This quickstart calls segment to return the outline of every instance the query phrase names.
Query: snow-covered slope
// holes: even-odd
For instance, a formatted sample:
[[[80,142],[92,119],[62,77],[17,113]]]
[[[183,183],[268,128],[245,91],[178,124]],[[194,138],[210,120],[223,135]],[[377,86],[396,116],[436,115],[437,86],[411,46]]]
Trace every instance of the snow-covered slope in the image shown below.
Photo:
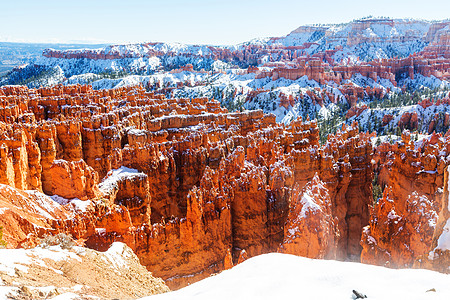
[[[70,246],[67,242],[63,244],[50,246],[44,244],[38,247],[29,249],[0,249],[0,299],[110,299],[114,298],[127,299],[133,299],[147,295],[165,292],[169,290],[161,279],[153,277],[140,263],[138,258],[129,247],[122,243],[116,242],[105,252],[100,252],[86,248],[75,246]]]
[[[409,19],[365,18],[344,24],[301,26],[286,36],[277,38],[256,39],[238,45],[226,46],[189,45],[175,43],[149,43],[106,46],[102,48],[60,51],[49,49],[33,64],[16,70],[0,80],[0,85],[21,84],[34,88],[56,84],[91,84],[96,89],[104,89],[141,84],[146,88],[169,97],[207,97],[219,100],[221,104],[231,110],[244,109],[263,109],[265,113],[275,113],[278,122],[288,123],[299,116],[326,119],[337,114],[339,118],[332,126],[336,129],[350,107],[369,105],[369,101],[385,99],[385,95],[436,89],[444,90],[450,86],[450,70],[448,66],[448,39],[450,35],[450,21],[435,22]],[[409,55],[408,58],[383,61],[378,59]],[[384,109],[374,115],[382,117],[391,113]],[[420,129],[428,128],[431,118],[427,118]],[[368,126],[363,122],[363,129],[374,129],[374,124]],[[358,121],[367,119],[363,113],[362,117],[355,117]],[[395,113],[405,111],[398,108]]]
[[[279,61],[287,58],[285,54],[287,47],[297,47],[299,52],[295,55],[313,54],[327,50],[335,50],[331,57],[337,62],[346,62],[347,58],[353,63],[382,58],[397,57],[404,57],[422,50],[429,44],[438,40],[440,36],[449,32],[450,21],[436,22],[408,19],[378,19],[371,18],[352,21],[346,24],[305,26],[298,28],[286,36],[267,39],[255,39],[242,44],[225,46],[197,45],[189,45],[177,43],[151,43],[112,45],[96,49],[61,50],[47,49],[43,52],[43,56],[34,63],[38,65],[50,68],[58,66],[62,69],[66,77],[85,73],[122,72],[137,74],[150,74],[158,69],[169,70],[191,63],[195,69],[201,69],[212,70],[214,61],[221,60],[239,67],[252,65],[256,62]]]
[[[184,71],[179,73],[161,73],[143,76],[133,75],[117,79],[99,79],[93,74],[78,75],[70,77],[64,84],[91,84],[96,89],[106,89],[124,86],[131,86],[141,84],[145,86],[171,87],[171,96],[188,98],[205,97],[217,99],[225,106],[229,108],[241,106],[245,109],[262,109],[266,113],[275,113],[278,122],[288,123],[299,116],[314,118],[318,116],[327,117],[330,111],[334,111],[337,106],[326,97],[322,108],[319,104],[314,104],[307,92],[314,92],[319,88],[327,91],[336,97],[340,97],[342,102],[346,104],[346,97],[334,82],[329,82],[321,85],[317,82],[304,76],[296,80],[281,78],[274,80],[268,77],[264,78],[256,78],[254,74],[241,74],[230,71],[223,73],[214,74]],[[376,81],[358,74],[345,82],[361,87],[370,87],[398,93],[402,92],[400,88],[393,86],[391,82],[380,78]],[[417,75],[415,80],[408,79],[404,83],[417,89],[428,89],[450,87],[450,83],[436,78],[430,78]],[[295,106],[284,107],[280,105],[282,95],[296,98],[303,97],[303,101],[296,101]],[[379,114],[381,119],[384,114],[395,113],[394,108]],[[250,94],[256,92],[255,97],[248,98]],[[368,102],[369,97],[360,100]],[[179,84],[183,84],[180,88]]]
[[[398,270],[356,263],[325,260],[316,260],[284,254],[277,254],[273,253],[254,257],[231,269],[174,292],[143,298],[147,300],[182,299],[213,299],[217,300],[242,299],[311,299],[344,300],[355,299],[353,290],[365,295],[370,299],[380,299],[384,300],[395,299],[421,300],[428,299],[450,299],[450,275],[424,270],[412,269]]]
[[[421,51],[433,38],[429,30],[433,22],[420,20],[406,19],[388,19],[366,18],[368,19],[355,20],[346,24],[300,26],[285,37],[272,39],[268,43],[273,45],[294,46],[301,46],[307,43],[312,43],[305,50],[308,54],[313,54],[319,51],[332,50],[338,47],[343,48],[335,53],[333,58],[338,61],[348,57],[355,61],[358,59],[367,60],[400,56],[407,56],[412,53]],[[424,39],[428,34],[429,40]]]

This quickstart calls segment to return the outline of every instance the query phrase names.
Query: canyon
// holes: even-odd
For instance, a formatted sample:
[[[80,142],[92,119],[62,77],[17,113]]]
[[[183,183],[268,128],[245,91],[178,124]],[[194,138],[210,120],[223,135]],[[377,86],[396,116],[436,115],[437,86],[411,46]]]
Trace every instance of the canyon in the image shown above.
[[[331,117],[349,125],[356,120],[364,131],[375,130],[378,135],[385,135],[396,127],[404,112],[414,115],[411,121],[405,113],[401,128],[431,133],[435,131],[442,133],[447,132],[446,126],[436,126],[440,117],[429,118],[430,111],[421,112],[418,103],[427,99],[435,103],[449,97],[446,92],[450,86],[450,54],[449,49],[450,25],[449,21],[429,21],[406,19],[366,18],[343,24],[301,26],[285,36],[254,40],[236,45],[222,46],[153,42],[135,44],[111,45],[96,49],[46,49],[41,56],[28,64],[18,67],[0,79],[0,86],[15,84],[36,88],[62,84],[67,86],[76,84],[91,85],[96,90],[141,85],[147,90],[171,98],[214,98],[230,111],[262,109],[264,113],[274,113],[277,122],[287,124],[299,117],[329,121]],[[403,104],[387,104],[385,100],[403,96]],[[397,107],[395,112],[382,109]],[[386,114],[394,116],[387,123]],[[404,111],[409,104],[416,106]],[[378,125],[381,119],[385,120],[383,126]],[[435,91],[432,96],[427,91]],[[446,107],[444,113],[450,113]]]
[[[447,80],[450,78],[450,21],[426,22],[418,20],[388,19],[362,19],[346,24],[323,26],[301,26],[284,37],[271,38],[264,42],[254,43],[250,42],[235,46],[220,47],[216,46],[184,45],[157,43],[147,43],[132,45],[113,45],[98,49],[72,50],[62,50],[46,49],[43,53],[43,63],[54,61],[86,60],[91,61],[109,61],[129,59],[154,59],[158,63],[173,56],[185,61],[193,60],[194,64],[188,63],[178,70],[187,71],[201,70],[196,60],[221,61],[234,64],[242,68],[248,67],[247,73],[255,73],[255,78],[271,77],[273,81],[282,78],[296,80],[304,76],[321,84],[332,81],[340,85],[343,81],[351,79],[353,75],[358,74],[377,81],[377,78],[389,80],[396,87],[398,79],[404,76],[414,79],[415,74]],[[371,47],[378,48],[378,56],[371,55]],[[130,65],[126,71],[131,72],[134,66]],[[172,68],[171,64],[163,65],[164,68]],[[205,69],[211,69],[206,64]]]
[[[88,86],[59,86],[37,89],[11,86],[1,88],[1,193],[3,238],[9,247],[33,247],[46,234],[67,233],[89,248],[105,252],[113,242],[124,242],[135,252],[142,264],[156,276],[163,278],[170,288],[177,289],[237,264],[250,257],[276,251],[315,258],[355,260],[394,267],[413,265],[417,258],[431,250],[436,224],[446,223],[437,217],[443,213],[444,176],[449,144],[442,136],[434,134],[416,149],[408,131],[404,132],[402,143],[382,144],[374,150],[371,141],[376,135],[360,132],[357,124],[345,125],[320,146],[316,121],[298,119],[287,126],[275,122],[275,117],[259,111],[229,112],[212,99],[168,99],[136,87],[97,91]],[[386,188],[383,197],[374,205],[372,196],[372,181],[375,173]]]
[[[162,278],[170,289],[178,289],[230,268],[258,255],[275,252],[312,258],[362,262],[394,268],[424,268],[450,273],[449,155],[450,149],[450,21],[436,22],[369,18],[336,25],[302,26],[285,36],[222,47],[156,43],[107,46],[99,49],[67,50],[48,49],[32,64],[16,68],[0,81],[0,247],[34,249],[48,235],[68,234],[80,245],[105,253],[116,241],[126,244],[153,276]]]

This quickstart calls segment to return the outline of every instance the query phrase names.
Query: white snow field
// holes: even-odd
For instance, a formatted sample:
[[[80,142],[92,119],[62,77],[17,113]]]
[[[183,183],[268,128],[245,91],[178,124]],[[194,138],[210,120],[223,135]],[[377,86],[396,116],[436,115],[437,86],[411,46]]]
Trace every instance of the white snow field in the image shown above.
[[[423,300],[430,299],[450,299],[450,275],[427,270],[415,269],[391,269],[382,267],[350,262],[343,262],[328,260],[317,260],[285,254],[272,253],[258,256],[250,259],[231,269],[176,291],[149,297],[141,298],[148,300],[185,299],[204,299],[213,300],[229,299],[233,300],[242,299],[312,299],[316,300],[323,299],[356,299],[353,290],[365,295],[371,300],[380,299],[384,300],[393,299]]]

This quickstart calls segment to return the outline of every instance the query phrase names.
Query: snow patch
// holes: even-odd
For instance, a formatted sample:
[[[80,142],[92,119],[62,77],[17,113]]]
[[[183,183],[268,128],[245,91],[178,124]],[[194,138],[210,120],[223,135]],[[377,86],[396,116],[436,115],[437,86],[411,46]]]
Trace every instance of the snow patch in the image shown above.
[[[110,247],[104,254],[105,254],[105,259],[109,261],[109,263],[113,265],[118,272],[121,268],[127,267],[128,268],[126,260],[132,257],[131,253],[126,249],[126,245],[124,243],[118,242],[114,242]]]
[[[303,204],[302,209],[299,215],[301,219],[302,218],[306,218],[306,212],[321,211],[321,209],[319,205],[315,202],[313,197],[308,192],[310,191],[308,191],[304,193],[301,200],[302,206]]]
[[[103,181],[99,184],[99,190],[106,194],[113,190],[118,188],[118,182],[127,178],[131,178],[137,176],[147,176],[147,175],[141,172],[140,172],[136,169],[129,168],[122,166],[118,169],[116,169],[109,171],[107,175]]]
[[[66,205],[70,203],[75,210],[81,212],[86,212],[88,208],[92,203],[92,201],[90,200],[81,200],[77,198],[69,199],[64,198],[58,195],[53,195],[49,197],[55,202],[60,204],[61,205]]]
[[[86,212],[88,207],[90,206],[92,202],[89,200],[85,200],[85,201],[75,198],[71,200],[70,203],[74,205],[75,209],[82,212]]]
[[[450,212],[450,175],[447,184],[448,182],[448,188],[449,192],[448,199],[447,198],[448,202],[448,206],[447,208]],[[447,169],[447,170],[450,174],[450,164]]]
[[[446,223],[443,229],[443,231],[438,240],[438,243],[436,249],[446,250],[450,250],[450,218],[449,218]]]

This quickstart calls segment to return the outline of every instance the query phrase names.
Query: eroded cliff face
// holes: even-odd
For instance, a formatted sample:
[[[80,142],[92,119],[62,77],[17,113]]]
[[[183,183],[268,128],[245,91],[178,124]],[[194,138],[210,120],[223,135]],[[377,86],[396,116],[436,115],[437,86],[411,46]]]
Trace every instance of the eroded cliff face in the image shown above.
[[[32,243],[29,233],[37,237],[50,233],[68,232],[91,248],[105,251],[113,241],[123,241],[134,250],[141,262],[156,276],[162,277],[171,288],[178,288],[230,267],[252,256],[277,250],[312,257],[358,259],[362,248],[359,244],[362,228],[369,223],[369,205],[372,200],[372,147],[369,135],[358,132],[358,125],[345,126],[335,135],[330,135],[325,146],[319,146],[318,128],[314,121],[293,121],[288,128],[275,122],[275,116],[256,111],[230,113],[220,107],[217,101],[205,99],[169,99],[147,92],[140,87],[95,91],[87,85],[35,89],[16,87],[0,88],[1,115],[0,162],[2,188],[13,196],[3,196],[1,214],[12,218],[1,218],[9,248]],[[22,190],[34,190],[56,207],[44,211],[27,209],[38,204],[40,199]],[[9,199],[22,198],[20,206]],[[60,205],[44,194],[53,195]],[[313,199],[305,204],[305,196]]]
[[[444,190],[440,207],[438,213],[439,214],[437,224],[436,224],[429,251],[424,253],[424,255],[418,257],[414,263],[414,267],[423,268],[427,268],[439,271],[439,272],[450,273],[450,216],[449,177],[450,167],[446,167],[444,174]]]
[[[361,256],[361,262],[398,267],[411,267],[418,257],[430,251],[442,200],[444,180],[444,169],[448,163],[446,158],[449,153],[448,141],[436,134],[416,145],[411,141],[409,132],[405,131],[402,136],[402,141],[392,146],[383,144],[378,147],[375,156],[380,175],[379,182],[386,187],[383,196],[371,209],[370,225],[364,228],[361,243],[363,250]],[[441,217],[438,222],[442,222]]]
[[[299,191],[298,188],[294,188],[292,200],[290,204],[291,206],[285,226],[284,240],[280,248],[280,252],[302,256],[316,258],[336,258],[336,243],[339,238],[339,234],[331,210],[331,200],[327,189],[316,174],[311,182],[308,183],[303,190]]]

